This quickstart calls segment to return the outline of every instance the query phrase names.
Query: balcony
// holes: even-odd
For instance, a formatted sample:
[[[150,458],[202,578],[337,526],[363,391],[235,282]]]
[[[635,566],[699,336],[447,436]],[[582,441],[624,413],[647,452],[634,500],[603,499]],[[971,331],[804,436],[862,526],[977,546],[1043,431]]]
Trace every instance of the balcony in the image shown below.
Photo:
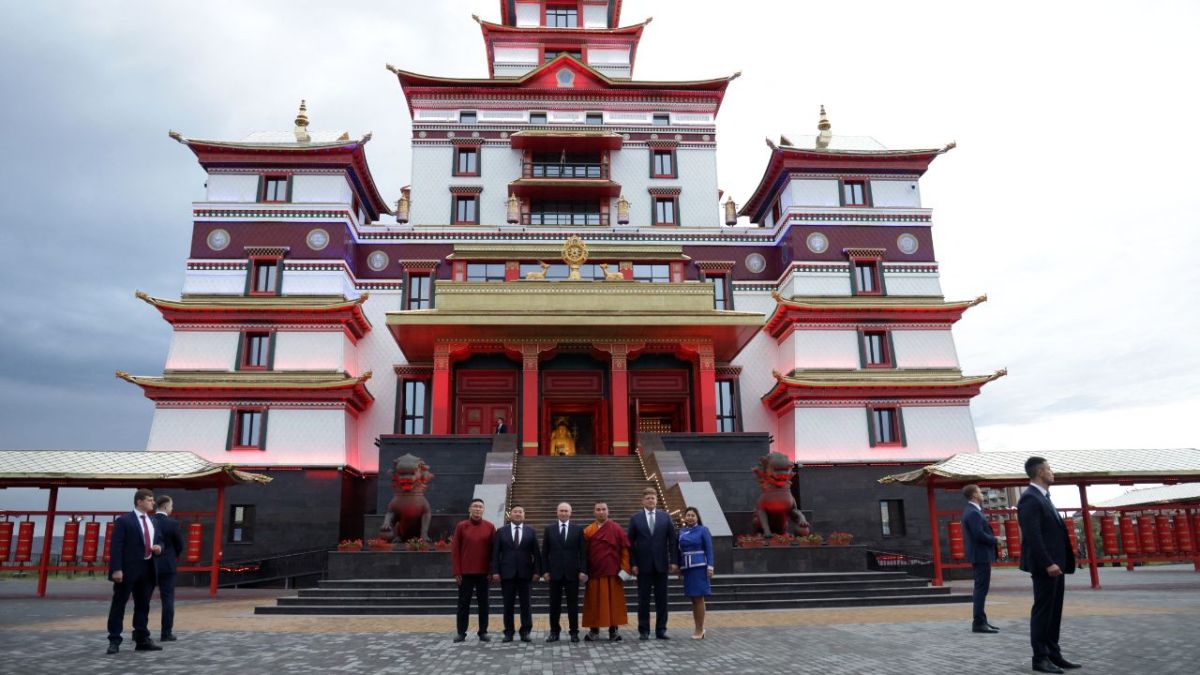
[[[537,211],[539,212],[522,212],[521,217],[521,225],[550,226],[608,226],[610,222],[609,213],[587,212]]]
[[[553,179],[577,179],[606,180],[610,178],[610,173],[608,164],[604,162],[581,162],[551,163],[534,161],[523,163],[522,178]]]

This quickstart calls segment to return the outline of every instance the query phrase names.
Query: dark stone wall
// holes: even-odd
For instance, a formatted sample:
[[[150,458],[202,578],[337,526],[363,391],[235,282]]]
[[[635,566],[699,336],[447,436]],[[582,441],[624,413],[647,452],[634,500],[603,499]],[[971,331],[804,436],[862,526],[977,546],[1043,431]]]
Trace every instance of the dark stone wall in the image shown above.
[[[769,435],[765,433],[729,433],[717,434],[676,433],[660,435],[664,449],[679,452],[693,482],[710,482],[717,498],[725,512],[752,512],[760,492],[752,470],[757,466],[759,458],[769,452]],[[735,527],[734,533],[744,532]]]
[[[410,453],[424,460],[434,475],[426,494],[435,518],[440,515],[465,515],[476,484],[482,483],[487,454],[492,451],[493,437],[489,435],[479,436],[456,435],[446,436],[382,435],[377,442],[379,449],[379,473],[374,504],[375,514],[384,514],[392,495],[390,472],[394,458]]]

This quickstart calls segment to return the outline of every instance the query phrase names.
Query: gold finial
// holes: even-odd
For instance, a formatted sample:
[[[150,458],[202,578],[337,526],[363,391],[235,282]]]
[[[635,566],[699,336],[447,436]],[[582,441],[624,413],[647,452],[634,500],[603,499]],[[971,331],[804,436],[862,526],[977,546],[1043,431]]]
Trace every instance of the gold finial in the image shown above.
[[[309,122],[307,114],[306,102],[302,98],[295,121],[295,125],[294,132],[297,142],[309,142],[311,138],[307,130]]]
[[[819,133],[816,140],[816,148],[828,148],[832,138],[831,125],[828,119],[823,104],[820,107],[820,116],[818,126]]]
[[[818,126],[818,130],[822,131],[826,131],[831,129],[831,124],[828,119],[826,113],[825,109],[822,104],[820,107],[820,116]]]

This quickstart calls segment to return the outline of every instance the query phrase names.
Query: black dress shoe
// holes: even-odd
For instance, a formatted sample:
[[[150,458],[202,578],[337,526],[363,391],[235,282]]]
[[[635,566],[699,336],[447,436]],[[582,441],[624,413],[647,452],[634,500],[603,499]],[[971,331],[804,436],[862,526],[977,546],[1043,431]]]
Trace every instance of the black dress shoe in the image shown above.
[[[551,634],[546,638],[545,642],[550,643],[557,642],[560,640],[560,636],[557,634]]]
[[[993,629],[998,632],[1000,630],[998,626],[994,625],[989,622],[985,622],[987,626],[988,627]]]
[[[1082,668],[1081,664],[1071,662],[1060,656],[1051,656],[1049,659],[1053,664],[1063,669],[1073,669]]]
[[[505,643],[509,643],[513,642],[514,638],[512,635],[505,635],[501,641]]]
[[[454,637],[453,642],[456,643],[460,643],[465,641],[466,639],[466,635],[464,634],[459,634]]]
[[[577,634],[574,634],[570,635],[570,642],[574,643],[578,643],[580,640],[579,636]]]
[[[486,634],[482,634],[478,636],[478,638],[480,642],[490,642],[491,638]]]
[[[164,648],[148,639],[144,641],[137,643],[135,647],[135,651],[160,651]]]
[[[1053,663],[1047,658],[1043,658],[1039,659],[1035,659],[1032,664],[1032,670],[1036,672],[1051,673],[1056,673],[1060,674],[1065,672],[1063,670]]]
[[[661,632],[656,634],[656,639],[661,640],[668,640],[670,639],[666,632]]]
[[[109,655],[116,654],[119,652],[119,644],[115,643],[110,643],[105,653]]]
[[[522,634],[524,635],[520,635],[520,641],[528,643],[528,642],[532,642],[532,640],[530,636],[526,634]]]
[[[177,641],[177,637],[172,634],[167,634],[169,635],[164,635],[160,636],[160,642],[170,642]]]
[[[988,634],[999,633],[998,629],[992,627],[986,624],[982,625],[972,626],[972,632],[977,633],[983,633]]]
[[[642,641],[649,640],[651,635],[647,632],[639,632],[639,640],[644,640]]]

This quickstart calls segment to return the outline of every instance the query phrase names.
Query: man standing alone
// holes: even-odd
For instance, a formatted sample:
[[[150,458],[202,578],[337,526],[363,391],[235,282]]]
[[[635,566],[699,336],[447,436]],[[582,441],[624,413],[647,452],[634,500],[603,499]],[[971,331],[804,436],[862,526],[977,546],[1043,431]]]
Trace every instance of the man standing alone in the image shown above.
[[[677,544],[675,527],[668,513],[657,508],[657,493],[654,488],[645,488],[642,500],[643,508],[631,517],[628,533],[631,551],[632,572],[637,577],[638,589],[638,630],[640,640],[650,639],[650,601],[653,594],[656,615],[655,628],[655,638],[663,640],[669,639],[666,632],[668,615],[667,594],[668,574],[678,574],[678,566],[670,562],[677,559]]]
[[[519,635],[522,642],[531,642],[532,620],[530,600],[531,579],[541,576],[541,559],[534,529],[524,524],[524,508],[518,505],[510,507],[510,523],[498,531],[493,539],[493,548],[491,560],[492,580],[501,584],[503,602],[504,642],[513,642],[515,601],[519,598],[521,617]]]
[[[999,629],[986,620],[985,601],[989,591],[992,565],[996,557],[996,539],[982,511],[983,495],[981,490],[977,485],[971,484],[963,487],[963,495],[967,500],[962,519],[967,558],[972,564],[974,582],[973,595],[973,618],[972,631],[978,633],[997,633]]]
[[[1054,481],[1054,473],[1047,461],[1040,457],[1030,457],[1025,464],[1025,470],[1032,483],[1020,497],[1017,507],[1022,540],[1020,570],[1031,573],[1034,595],[1034,601],[1031,612],[1030,635],[1033,654],[1032,669],[1037,672],[1064,673],[1063,669],[1079,668],[1081,666],[1064,659],[1058,644],[1065,587],[1065,575],[1075,571],[1075,557],[1070,545],[1066,527],[1050,499],[1049,487]]]
[[[564,591],[567,598],[568,622],[571,642],[579,642],[578,604],[580,583],[587,581],[588,566],[586,544],[582,526],[570,522],[572,511],[571,505],[564,502],[557,506],[557,522],[545,528],[542,546],[544,581],[549,581],[550,603],[549,615],[550,623],[550,634],[545,641],[554,643],[560,639],[562,599]]]
[[[162,607],[160,641],[167,642],[176,640],[173,631],[174,609],[174,596],[178,557],[183,553],[184,545],[178,522],[170,517],[173,510],[173,501],[170,496],[160,495],[155,499],[156,511],[153,522],[161,535],[163,547],[162,554],[155,557],[159,594]]]
[[[475,498],[469,505],[469,517],[456,525],[451,544],[452,572],[458,587],[457,618],[455,642],[464,642],[466,635],[472,593],[476,596],[478,607],[478,637],[481,642],[490,642],[487,632],[489,611],[488,594],[488,575],[495,531],[494,524],[483,519],[484,501]]]
[[[155,583],[155,570],[154,555],[161,553],[161,539],[151,516],[154,506],[154,495],[150,489],[137,489],[134,498],[134,510],[117,518],[114,525],[110,547],[109,578],[114,584],[107,625],[109,644],[106,654],[115,654],[119,651],[125,608],[131,595],[134,599],[133,636],[136,651],[158,651],[163,649],[151,640],[148,628],[149,606]]]

